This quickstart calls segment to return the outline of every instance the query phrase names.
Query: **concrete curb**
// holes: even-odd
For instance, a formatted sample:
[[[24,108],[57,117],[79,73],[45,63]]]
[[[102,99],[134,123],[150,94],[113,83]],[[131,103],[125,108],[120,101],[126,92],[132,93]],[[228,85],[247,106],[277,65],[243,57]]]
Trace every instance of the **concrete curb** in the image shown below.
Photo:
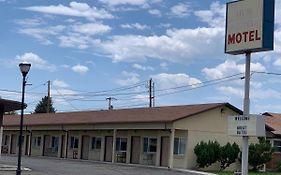
[[[10,165],[0,164],[0,171],[16,171],[17,169],[17,167],[16,166]],[[31,169],[25,167],[21,167],[21,170],[24,171],[31,171]]]
[[[200,175],[217,175],[217,174],[206,172],[198,171],[194,170],[182,169],[173,168],[172,170],[182,172],[192,173]]]

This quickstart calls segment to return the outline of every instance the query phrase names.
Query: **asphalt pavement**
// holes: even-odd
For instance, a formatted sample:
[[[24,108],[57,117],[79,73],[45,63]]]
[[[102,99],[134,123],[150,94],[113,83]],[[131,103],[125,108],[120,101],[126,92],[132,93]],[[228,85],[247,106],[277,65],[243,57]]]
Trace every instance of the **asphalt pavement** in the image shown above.
[[[22,164],[23,168],[28,168],[31,170],[26,169],[25,171],[22,171],[22,175],[196,175],[198,173],[188,172],[183,172],[172,170],[160,168],[137,166],[124,165],[108,163],[95,162],[89,161],[73,160],[59,159],[55,158],[29,157],[22,157]],[[17,156],[1,156],[0,161],[0,175],[15,175],[15,170],[5,171],[1,171],[1,167],[5,166],[16,167],[17,163]]]

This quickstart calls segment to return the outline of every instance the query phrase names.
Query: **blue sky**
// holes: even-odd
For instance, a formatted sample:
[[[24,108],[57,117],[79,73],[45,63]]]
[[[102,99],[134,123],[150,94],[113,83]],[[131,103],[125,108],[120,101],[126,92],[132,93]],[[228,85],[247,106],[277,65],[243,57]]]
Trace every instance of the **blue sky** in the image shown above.
[[[51,79],[51,92],[55,107],[58,112],[67,111],[106,109],[108,105],[106,98],[111,96],[117,99],[113,101],[114,108],[127,108],[149,106],[147,81],[152,78],[155,83],[155,106],[220,102],[228,102],[242,109],[243,103],[243,85],[242,74],[244,70],[244,55],[234,56],[224,54],[225,1],[199,0],[124,0],[56,1],[0,0],[0,60],[1,64],[0,75],[1,82],[0,89],[1,98],[20,100],[21,80],[18,64],[23,61],[30,62],[32,66],[28,76],[28,83],[33,84],[27,87],[26,101],[28,105],[26,112],[32,112],[40,99],[47,94],[47,81]],[[259,113],[267,111],[276,112],[281,112],[281,76],[261,73],[253,73],[251,79],[251,113]],[[253,54],[252,61],[252,71],[275,73],[281,73],[281,37],[280,18],[281,0],[276,0],[275,51]]]

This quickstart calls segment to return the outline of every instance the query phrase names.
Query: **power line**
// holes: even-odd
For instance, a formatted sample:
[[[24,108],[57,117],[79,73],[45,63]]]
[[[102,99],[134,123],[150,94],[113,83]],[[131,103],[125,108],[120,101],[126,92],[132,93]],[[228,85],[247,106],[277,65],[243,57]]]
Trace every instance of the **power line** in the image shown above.
[[[230,81],[237,79],[237,77],[234,78],[225,80],[224,80],[208,84],[207,84],[200,86],[187,89],[180,90],[172,92],[159,94],[158,97],[170,95],[182,92],[189,91],[196,89],[197,89],[210,86],[218,84],[225,82]],[[241,79],[240,77],[239,79]]]
[[[64,97],[65,96],[61,94],[55,86],[54,88],[57,92],[57,93],[61,95],[61,96],[65,101],[66,102],[74,109],[76,110],[80,110],[77,108]]]

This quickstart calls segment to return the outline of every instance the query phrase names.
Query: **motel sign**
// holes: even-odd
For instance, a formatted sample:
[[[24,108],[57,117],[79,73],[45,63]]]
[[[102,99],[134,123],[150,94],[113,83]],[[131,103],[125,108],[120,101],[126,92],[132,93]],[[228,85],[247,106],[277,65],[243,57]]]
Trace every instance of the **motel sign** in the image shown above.
[[[273,50],[274,16],[274,0],[243,0],[227,3],[226,27],[225,46],[225,53],[232,54],[242,54],[248,52],[253,52],[266,51]]]

